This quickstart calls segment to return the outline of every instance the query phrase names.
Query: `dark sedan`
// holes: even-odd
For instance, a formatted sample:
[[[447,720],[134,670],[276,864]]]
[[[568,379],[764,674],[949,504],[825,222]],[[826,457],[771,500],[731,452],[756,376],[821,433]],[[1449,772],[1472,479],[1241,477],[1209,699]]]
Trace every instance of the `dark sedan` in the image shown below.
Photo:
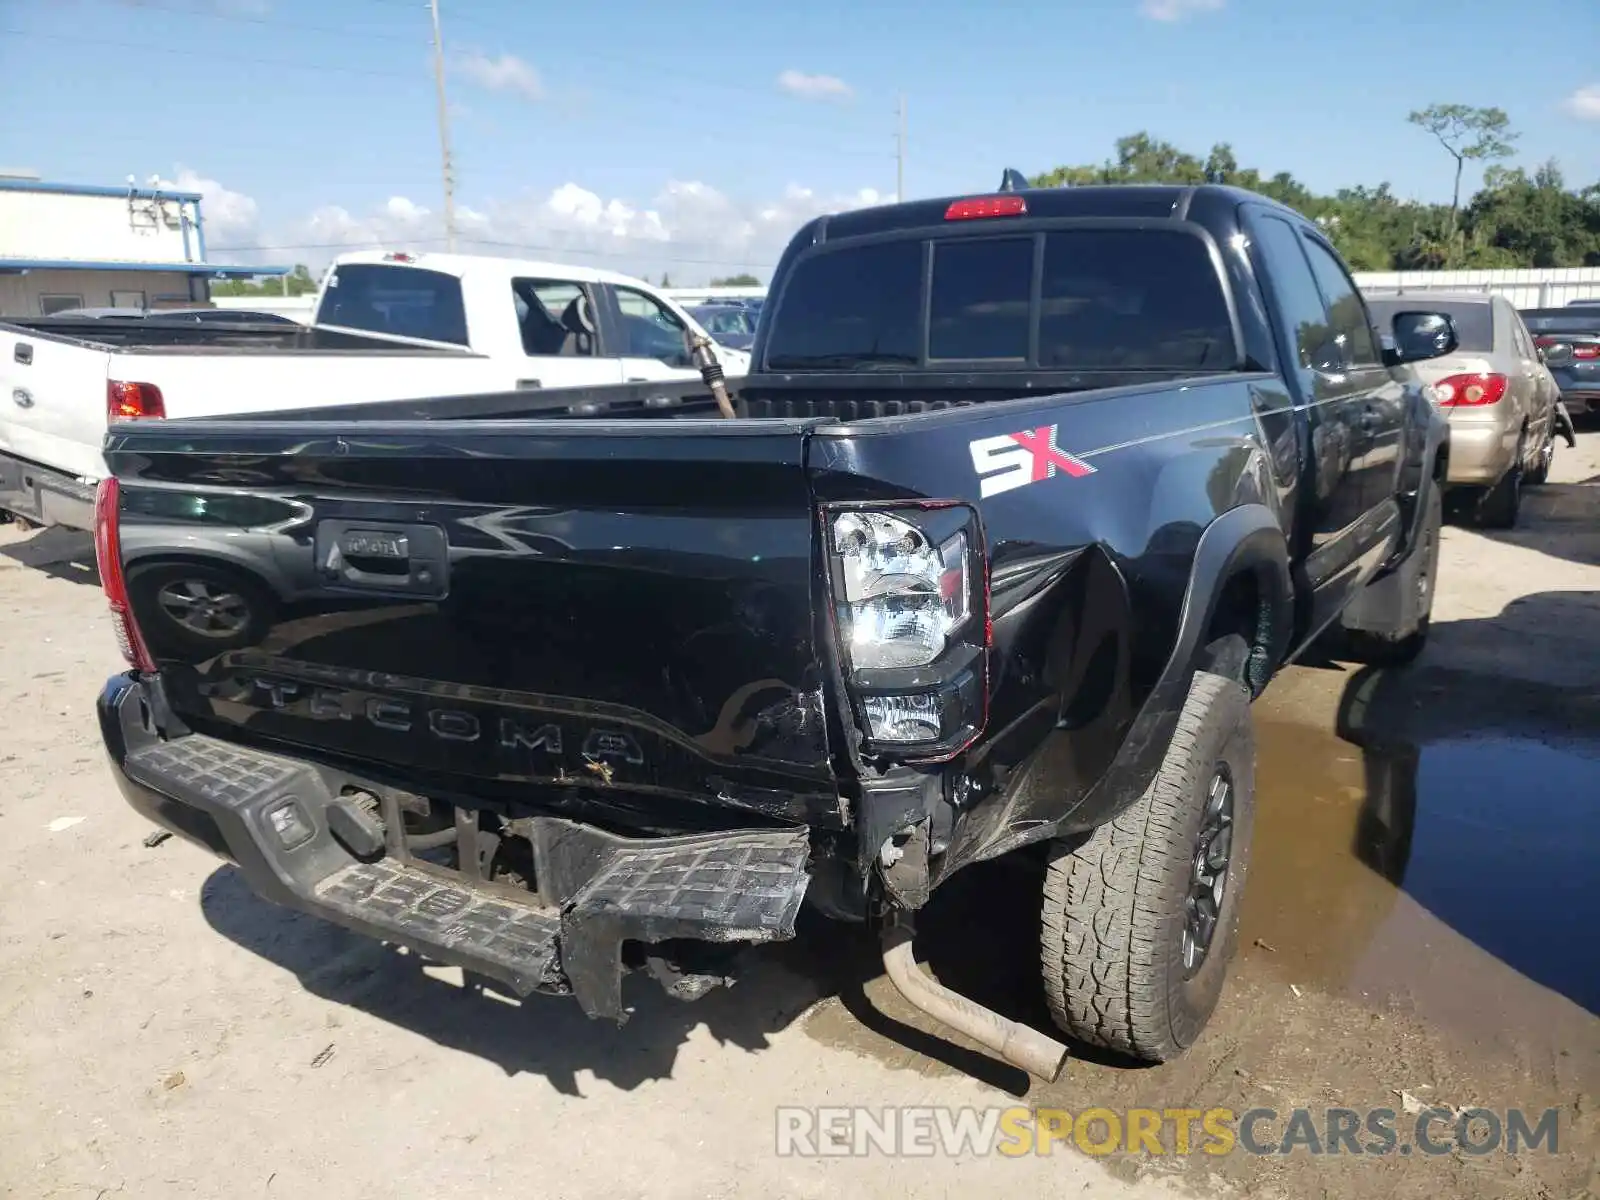
[[[1546,364],[1559,386],[1562,398],[1569,412],[1575,414],[1600,410],[1600,305],[1571,305],[1561,308],[1545,308],[1522,310],[1521,317],[1544,356]]]

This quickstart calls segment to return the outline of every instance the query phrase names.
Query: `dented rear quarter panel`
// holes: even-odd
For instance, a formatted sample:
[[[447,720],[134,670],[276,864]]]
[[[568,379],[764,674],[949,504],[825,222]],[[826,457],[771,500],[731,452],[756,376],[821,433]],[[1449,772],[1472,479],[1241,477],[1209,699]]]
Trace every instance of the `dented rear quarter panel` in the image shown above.
[[[969,790],[941,871],[1074,825],[1074,813],[1088,827],[1129,797],[1119,794],[1087,809],[1084,803],[1121,752],[1137,715],[1151,702],[1172,658],[1201,538],[1221,514],[1248,504],[1270,515],[1279,543],[1287,546],[1300,462],[1285,386],[1272,375],[1236,375],[1055,396],[815,430],[807,457],[813,487],[820,505],[865,501],[960,501],[977,509],[988,559],[992,636],[988,727],[956,769]],[[1137,796],[1137,772],[1120,783]]]

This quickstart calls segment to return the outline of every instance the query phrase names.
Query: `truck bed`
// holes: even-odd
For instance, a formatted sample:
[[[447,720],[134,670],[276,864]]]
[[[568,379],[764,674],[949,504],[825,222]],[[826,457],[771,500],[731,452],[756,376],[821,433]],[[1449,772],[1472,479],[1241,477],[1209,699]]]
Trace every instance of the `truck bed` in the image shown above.
[[[909,415],[1028,397],[1042,397],[1122,387],[1149,387],[1177,381],[1173,372],[990,372],[977,375],[967,372],[919,373],[913,382],[898,372],[880,376],[807,374],[784,377],[764,376],[759,386],[729,385],[737,416],[748,419],[827,420],[846,422]],[[424,421],[596,418],[715,418],[718,409],[709,390],[697,380],[672,380],[422,398],[244,414],[232,419],[271,422]]]
[[[427,345],[417,345],[382,337],[356,334],[312,326],[297,326],[275,323],[200,324],[192,321],[163,321],[159,318],[134,318],[48,317],[0,321],[0,331],[124,353],[154,352],[192,354],[223,353],[233,356],[252,353],[365,353],[472,356],[469,350]]]

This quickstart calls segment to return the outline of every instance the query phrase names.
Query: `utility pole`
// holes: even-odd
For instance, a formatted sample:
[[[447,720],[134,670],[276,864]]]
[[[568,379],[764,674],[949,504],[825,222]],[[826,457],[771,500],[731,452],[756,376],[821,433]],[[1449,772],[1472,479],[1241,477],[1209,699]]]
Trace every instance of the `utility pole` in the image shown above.
[[[904,201],[904,171],[906,147],[906,99],[903,92],[898,97],[897,114],[897,182],[896,195],[897,203]]]
[[[438,0],[429,0],[432,22],[440,140],[446,238],[448,251],[454,254],[456,247],[456,225],[453,190],[454,186],[452,156],[450,147],[448,109],[445,86],[445,76]]]

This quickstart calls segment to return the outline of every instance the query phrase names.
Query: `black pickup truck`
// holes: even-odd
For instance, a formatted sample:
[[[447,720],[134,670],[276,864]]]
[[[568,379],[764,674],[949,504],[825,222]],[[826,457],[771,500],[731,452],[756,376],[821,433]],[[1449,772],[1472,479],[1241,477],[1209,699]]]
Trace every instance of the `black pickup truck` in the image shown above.
[[[800,908],[883,929],[886,971],[913,1003],[1026,1069],[1054,1078],[1067,1047],[941,988],[912,959],[912,915],[961,867],[1012,853],[1040,859],[1043,989],[1066,1034],[1151,1061],[1180,1054],[1207,1023],[1223,983],[1250,853],[1254,759],[1249,703],[1289,659],[1325,632],[1359,658],[1406,661],[1428,633],[1447,446],[1445,422],[1394,367],[1454,349],[1449,318],[1417,311],[1377,331],[1347,270],[1313,223],[1260,196],[1219,186],[1027,189],[847,212],[806,224],[783,255],[759,323],[753,372],[723,407],[703,385],[624,385],[112,427],[96,525],[101,576],[131,670],[108,681],[97,706],[105,743],[127,801],[152,820],[232,861],[261,895],[529,993],[570,993],[589,1015],[622,1019],[621,976],[642,969],[687,999],[726,979],[740,946],[791,937]]]

